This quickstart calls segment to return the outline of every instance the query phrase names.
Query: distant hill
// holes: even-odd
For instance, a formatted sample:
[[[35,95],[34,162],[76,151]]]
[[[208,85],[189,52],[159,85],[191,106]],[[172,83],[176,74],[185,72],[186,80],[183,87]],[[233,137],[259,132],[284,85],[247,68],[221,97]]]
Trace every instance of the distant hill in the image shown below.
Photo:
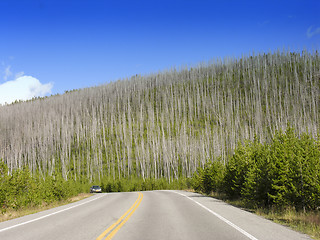
[[[233,152],[238,142],[257,137],[262,142],[268,141],[277,129],[285,129],[289,123],[298,133],[308,132],[315,137],[319,134],[320,122],[320,57],[317,51],[311,53],[305,51],[301,53],[278,52],[225,60],[186,69],[168,71],[146,76],[137,76],[100,86],[77,90],[46,98],[12,104],[0,107],[0,157],[8,166],[10,170],[28,165],[29,169],[42,175],[51,174],[56,170],[61,171],[65,179],[98,179],[106,175],[116,178],[132,176],[144,178],[157,178],[164,177],[168,179],[190,176],[200,166],[219,157],[224,160]]]

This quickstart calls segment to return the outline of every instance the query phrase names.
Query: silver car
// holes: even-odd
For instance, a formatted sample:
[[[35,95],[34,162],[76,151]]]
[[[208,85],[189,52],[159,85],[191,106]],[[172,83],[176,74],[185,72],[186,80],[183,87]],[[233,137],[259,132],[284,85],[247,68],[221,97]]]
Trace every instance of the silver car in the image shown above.
[[[102,191],[101,192],[101,187],[96,185],[92,186],[90,189],[90,193],[101,193]]]

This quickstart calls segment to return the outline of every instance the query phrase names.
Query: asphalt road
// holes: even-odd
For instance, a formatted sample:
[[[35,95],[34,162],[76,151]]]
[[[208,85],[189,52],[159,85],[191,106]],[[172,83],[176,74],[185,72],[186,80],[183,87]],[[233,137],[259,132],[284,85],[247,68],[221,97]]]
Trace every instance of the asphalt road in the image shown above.
[[[221,201],[198,194],[182,191],[152,191],[144,192],[96,194],[91,197],[78,202],[16,219],[0,223],[0,240],[11,240],[28,239],[33,240],[42,239],[66,239],[70,240],[103,239],[127,240],[134,239],[140,240],[159,239],[206,239],[216,239],[220,240],[229,239],[235,240],[240,239],[265,239],[280,240],[311,239],[307,236],[296,232],[250,213],[231,206]]]

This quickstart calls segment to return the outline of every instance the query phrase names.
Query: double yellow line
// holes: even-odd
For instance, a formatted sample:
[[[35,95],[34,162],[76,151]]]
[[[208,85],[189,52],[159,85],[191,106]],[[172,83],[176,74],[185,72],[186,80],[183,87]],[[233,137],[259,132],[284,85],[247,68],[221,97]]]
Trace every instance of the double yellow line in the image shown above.
[[[102,239],[106,236],[105,240],[109,240],[113,238],[114,236],[119,230],[128,220],[136,210],[142,201],[143,195],[142,193],[139,193],[138,199],[135,202],[130,208],[118,219],[118,221],[113,224],[100,235],[96,240],[100,240]]]

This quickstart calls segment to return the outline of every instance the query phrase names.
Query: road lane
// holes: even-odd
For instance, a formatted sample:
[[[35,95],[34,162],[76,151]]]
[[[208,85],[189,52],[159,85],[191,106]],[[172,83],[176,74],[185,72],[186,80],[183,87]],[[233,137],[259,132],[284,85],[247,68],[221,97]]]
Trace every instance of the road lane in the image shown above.
[[[89,199],[91,200],[81,202],[81,203],[69,205],[68,206],[67,208],[63,208],[59,210],[56,209],[55,211],[50,213],[44,214],[45,212],[40,213],[40,216],[33,218],[29,220],[22,218],[18,219],[19,222],[14,225],[10,224],[10,226],[0,229],[0,232],[2,232],[15,228],[28,224],[34,222],[38,221],[51,216],[58,214],[76,207],[78,207],[82,205],[98,199],[99,198],[103,196],[104,195],[101,195],[94,198]],[[7,222],[3,224],[5,225],[6,223],[10,223],[8,222]],[[21,221],[23,219],[25,220]],[[24,217],[27,218],[29,217]],[[16,220],[12,221],[13,222]],[[50,209],[49,211],[51,211]]]
[[[236,208],[216,199],[203,196],[199,194],[182,191],[149,191],[141,194],[137,192],[129,193],[118,193],[98,194],[78,202],[39,213],[0,223],[0,240],[15,239],[69,239],[96,239],[104,233],[111,225],[116,224],[109,232],[99,239],[105,239],[119,226],[112,239],[116,240],[133,239],[207,239],[240,239],[256,239],[263,240],[267,239],[280,240],[311,239],[304,235],[245,211]],[[24,221],[29,223],[21,225]],[[11,225],[16,227],[8,229]]]
[[[290,240],[307,239],[311,239],[310,237],[304,234],[299,233],[279,224],[277,224],[271,221],[259,216],[230,205],[224,202],[214,198],[206,197],[202,195],[194,193],[189,193],[182,191],[174,191],[185,196],[191,199],[191,201],[195,201],[200,204],[204,206],[216,214],[219,215],[234,225],[257,239],[262,240],[278,240]]]
[[[82,200],[81,203],[88,202],[82,205],[39,220],[4,231],[0,232],[0,239],[2,240],[11,239],[20,240],[55,239],[95,239],[111,225],[119,219],[123,214],[135,201],[139,193],[111,193],[109,194],[97,194],[90,198]],[[70,207],[67,205],[39,213],[12,220],[6,222],[0,223],[0,230],[27,221],[38,218]],[[93,201],[89,201],[95,198],[99,198]]]
[[[113,224],[104,231],[96,240],[106,239],[104,240],[112,239],[114,236],[120,229],[129,219],[139,206],[143,198],[143,194],[141,193],[139,193],[139,197],[138,198],[135,202],[130,208],[130,209],[125,212],[118,220],[118,221]]]

